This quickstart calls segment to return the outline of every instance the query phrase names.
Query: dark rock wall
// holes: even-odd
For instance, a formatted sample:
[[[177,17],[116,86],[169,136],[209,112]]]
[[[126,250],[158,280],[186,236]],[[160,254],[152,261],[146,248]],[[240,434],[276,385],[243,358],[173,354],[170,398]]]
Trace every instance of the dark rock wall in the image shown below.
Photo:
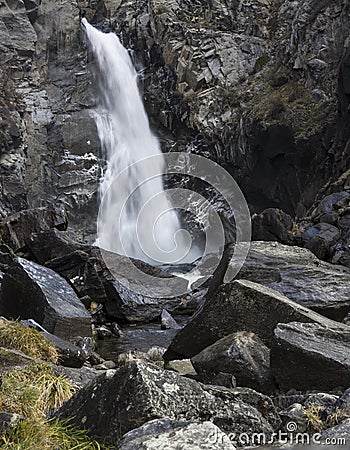
[[[152,124],[159,135],[164,148],[193,151],[216,160],[234,175],[247,197],[253,212],[269,207],[279,207],[292,214],[304,215],[321,189],[322,193],[349,168],[349,123],[350,81],[349,24],[350,6],[346,0],[213,0],[209,2],[182,0],[103,0],[97,1],[7,0],[0,8],[0,72],[2,87],[0,91],[0,142],[1,212],[3,216],[14,210],[43,205],[58,198],[67,206],[71,226],[83,237],[92,241],[97,213],[98,181],[103,163],[96,129],[91,113],[94,107],[95,82],[92,75],[94,63],[87,49],[80,23],[81,15],[86,15],[89,21],[104,28],[115,30],[132,53],[140,74],[140,83]]]

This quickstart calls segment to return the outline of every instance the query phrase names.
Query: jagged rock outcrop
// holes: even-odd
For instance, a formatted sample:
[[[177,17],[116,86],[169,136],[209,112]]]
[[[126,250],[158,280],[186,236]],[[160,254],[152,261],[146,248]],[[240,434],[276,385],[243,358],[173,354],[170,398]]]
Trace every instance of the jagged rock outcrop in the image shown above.
[[[349,115],[346,108],[348,86],[347,55],[349,30],[345,24],[349,13],[344,0],[317,2],[313,0],[304,0],[300,2],[260,0],[230,2],[219,0],[212,2],[178,0],[170,1],[135,2],[134,9],[122,2],[111,14],[111,22],[126,44],[133,47],[150,76],[144,84],[148,108],[154,118],[186,146],[186,135],[192,137],[191,144],[199,153],[216,159],[233,173],[241,184],[251,205],[260,212],[264,207],[279,206],[288,212],[303,214],[313,201],[318,190],[330,178],[334,179],[346,170],[349,154],[344,148],[350,133],[343,129]],[[337,101],[344,105],[337,116]]]
[[[0,211],[2,216],[25,208],[45,205],[59,197],[67,207],[72,225],[83,235],[94,235],[94,222],[97,212],[96,194],[100,169],[100,147],[94,121],[89,112],[94,105],[90,84],[91,76],[86,67],[86,50],[81,33],[78,4],[67,1],[57,3],[49,0],[4,3],[0,8],[1,57],[0,72],[3,86],[0,98],[1,124],[1,148],[0,173],[2,178]],[[86,2],[78,2],[83,6]]]
[[[34,233],[43,232],[48,230],[53,233],[58,230],[66,230],[68,223],[65,208],[61,205],[51,205],[46,207],[23,210],[6,217],[0,221],[0,232],[2,242],[10,247],[14,252],[21,251],[25,251],[27,240],[33,232]]]

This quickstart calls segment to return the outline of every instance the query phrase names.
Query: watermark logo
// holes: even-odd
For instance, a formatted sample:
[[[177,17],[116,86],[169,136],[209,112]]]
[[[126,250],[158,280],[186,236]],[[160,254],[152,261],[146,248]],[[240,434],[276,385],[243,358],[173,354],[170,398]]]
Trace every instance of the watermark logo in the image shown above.
[[[235,237],[233,250],[224,279],[225,282],[231,281],[240,270],[249,252],[251,236],[250,212],[243,194],[233,177],[217,163],[198,155],[187,153],[172,152],[148,157],[129,165],[110,181],[101,200],[98,218],[98,241],[105,263],[116,280],[124,287],[140,294],[155,298],[166,298],[182,296],[189,292],[190,285],[195,280],[197,289],[212,276],[222,258],[225,245],[225,229],[228,225],[223,223],[223,215],[218,212],[218,204],[228,211],[233,223]],[[180,276],[169,278],[142,270],[139,264],[135,263],[136,258],[161,267],[165,264],[174,265],[181,263],[182,272]],[[190,188],[185,188],[184,183],[178,182],[182,186],[163,189],[163,176],[189,181]],[[121,262],[117,263],[114,253],[125,255]],[[187,222],[179,219],[180,227],[176,226],[176,217],[187,217]],[[209,192],[213,193],[209,199],[204,194]]]
[[[270,433],[234,433],[234,432],[224,435],[216,430],[207,436],[207,442],[212,445],[224,444],[223,440],[228,438],[233,445],[242,446],[267,446],[288,445],[292,445],[297,447],[308,445],[312,449],[316,450],[318,446],[323,446],[323,445],[341,448],[348,445],[347,439],[343,437],[322,437],[321,433],[310,434],[306,432],[298,432],[298,426],[296,422],[291,421],[286,424],[286,431],[281,431]]]

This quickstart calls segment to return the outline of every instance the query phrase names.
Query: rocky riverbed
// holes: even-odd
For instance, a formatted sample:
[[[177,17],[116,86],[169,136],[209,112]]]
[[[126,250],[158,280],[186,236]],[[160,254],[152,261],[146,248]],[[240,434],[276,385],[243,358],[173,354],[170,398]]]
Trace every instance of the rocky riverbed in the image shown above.
[[[64,228],[68,225],[62,208],[43,208],[18,213],[2,222],[1,270],[2,274],[0,313],[8,319],[23,320],[19,325],[2,320],[0,327],[14,328],[21,326],[34,328],[59,352],[58,364],[51,365],[53,371],[74,383],[76,392],[71,398],[47,412],[47,416],[71,421],[76,429],[86,429],[89,436],[104,445],[122,449],[152,448],[231,448],[272,443],[276,445],[302,438],[312,443],[342,443],[349,438],[350,409],[349,402],[350,368],[349,354],[350,329],[346,323],[350,304],[350,269],[321,261],[307,249],[269,241],[252,242],[250,253],[238,277],[230,283],[218,282],[218,273],[204,283],[204,287],[190,291],[182,297],[152,299],[133,292],[131,283],[128,289],[116,281],[97,248],[76,240]],[[5,378],[16,368],[21,371],[41,361],[3,337],[1,370]],[[134,264],[155,277],[172,280],[175,276],[134,259]],[[14,411],[4,411],[3,428],[11,429]],[[109,254],[117,266],[123,267],[125,256]],[[211,283],[219,284],[216,289],[211,289]]]
[[[194,0],[99,0],[95,1],[7,0],[0,3],[0,217],[0,426],[4,449],[19,448],[29,436],[40,450],[59,448],[116,448],[125,450],[182,448],[188,450],[250,448],[288,448],[298,443],[336,449],[350,447],[350,139],[349,116],[350,92],[349,9],[348,0]],[[128,270],[130,260],[126,256],[103,252],[91,243],[95,241],[99,180],[106,163],[94,119],[97,91],[93,76],[97,69],[80,24],[83,16],[100,29],[116,32],[133,57],[149,118],[164,151],[174,150],[198,154],[218,162],[236,179],[246,196],[252,215],[253,240],[246,263],[233,281],[224,282],[234,245],[230,238],[235,227],[224,203],[211,197],[224,222],[226,244],[219,268],[200,286],[195,283],[181,295],[172,295],[173,288],[189,284],[170,267],[154,267],[133,258],[132,265],[155,280],[149,292]],[[196,186],[186,179],[179,182],[190,190]]]

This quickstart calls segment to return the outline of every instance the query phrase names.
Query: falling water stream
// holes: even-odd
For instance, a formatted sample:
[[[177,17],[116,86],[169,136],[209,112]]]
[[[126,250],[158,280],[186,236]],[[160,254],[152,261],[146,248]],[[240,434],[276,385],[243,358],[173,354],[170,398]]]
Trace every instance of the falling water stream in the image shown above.
[[[95,28],[84,18],[82,22],[98,65],[100,89],[97,108],[94,115],[101,144],[107,159],[107,166],[99,187],[102,202],[99,213],[99,225],[97,243],[103,249],[133,257],[155,264],[183,262],[189,250],[188,233],[181,229],[178,213],[173,207],[164,189],[162,177],[154,174],[163,173],[163,158],[159,143],[150,128],[148,119],[139,90],[137,81],[138,76],[128,52],[114,33],[103,33]],[[134,164],[150,156],[159,156],[150,162],[146,160],[140,164]],[[118,182],[118,177],[122,172],[125,176],[122,182]]]

